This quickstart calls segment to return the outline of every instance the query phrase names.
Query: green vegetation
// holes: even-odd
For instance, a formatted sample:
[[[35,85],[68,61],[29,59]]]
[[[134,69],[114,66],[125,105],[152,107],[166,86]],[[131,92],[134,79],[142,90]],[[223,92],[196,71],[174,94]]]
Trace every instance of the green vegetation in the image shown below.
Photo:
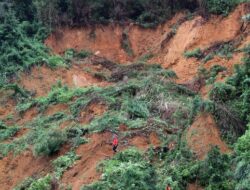
[[[244,189],[249,190],[250,188],[250,180],[249,182],[250,175],[250,171],[249,173],[250,167],[249,169],[250,161],[250,151],[249,153],[250,145],[249,141],[250,135],[250,130],[248,129],[242,137],[240,137],[236,145],[236,150],[237,156],[236,158],[237,162],[237,166],[235,172],[235,178],[238,182],[235,189],[238,190]]]
[[[72,61],[83,59],[92,54],[85,50],[77,51],[73,49],[66,50],[63,57],[51,54],[42,42],[55,26],[82,26],[86,24],[91,24],[132,21],[144,27],[153,27],[169,18],[179,10],[187,9],[191,11],[202,9],[207,13],[227,15],[241,1],[233,0],[212,0],[204,1],[186,0],[168,1],[142,0],[138,1],[130,0],[123,1],[109,0],[62,0],[48,1],[29,0],[19,1],[1,1],[0,5],[4,4],[4,17],[0,12],[0,52],[0,85],[1,91],[11,91],[12,97],[17,103],[16,109],[22,118],[31,107],[39,112],[32,120],[20,125],[7,126],[6,118],[0,122],[0,155],[1,159],[11,152],[15,155],[30,149],[36,157],[50,157],[53,168],[48,174],[40,173],[36,176],[30,176],[14,189],[42,190],[51,189],[54,183],[59,184],[63,173],[72,166],[79,157],[75,152],[76,147],[87,142],[86,133],[102,132],[106,131],[117,132],[126,145],[128,137],[148,135],[155,131],[159,137],[162,144],[158,147],[152,147],[143,152],[131,147],[118,153],[113,157],[101,162],[97,169],[102,173],[101,180],[81,188],[83,190],[118,190],[122,189],[145,190],[162,190],[169,183],[174,190],[186,190],[187,184],[196,182],[207,190],[219,189],[226,190],[241,190],[249,189],[250,158],[249,151],[250,130],[246,127],[250,122],[250,49],[249,45],[237,51],[244,52],[245,56],[242,64],[236,66],[234,74],[223,83],[214,83],[218,74],[226,70],[223,66],[215,65],[208,71],[201,69],[200,74],[207,83],[212,85],[208,100],[204,100],[191,88],[174,82],[177,76],[173,71],[164,69],[159,65],[149,65],[144,63],[154,55],[148,54],[143,56],[135,63],[128,65],[119,65],[104,59],[94,64],[106,67],[102,72],[89,71],[94,76],[112,83],[112,85],[105,87],[69,88],[58,81],[46,96],[35,98],[32,94],[13,82],[18,75],[19,71],[29,71],[32,66],[45,64],[51,68],[70,66]],[[192,123],[196,115],[201,112],[209,112],[213,114],[224,138],[229,142],[235,151],[228,155],[221,154],[218,148],[214,147],[203,161],[198,161],[195,155],[190,151],[185,142],[185,132]],[[206,63],[216,55],[229,60],[236,50],[232,42],[218,44],[203,51],[199,48],[183,53],[186,58],[194,57]],[[105,106],[104,114],[87,113],[91,116],[89,123],[79,124],[90,106],[97,104]],[[122,47],[129,55],[133,57],[127,29],[123,34],[121,43]],[[50,115],[45,115],[50,105],[64,104],[69,108]],[[57,154],[65,144],[71,150],[58,158]],[[15,138],[11,138],[22,128],[28,129],[26,133]],[[17,122],[14,114],[7,117],[8,121]],[[118,131],[122,123],[128,127],[127,131]],[[169,150],[168,146],[172,141],[175,145],[174,149]],[[173,28],[173,34],[177,26],[176,24]],[[249,20],[247,15],[242,19]]]
[[[133,56],[134,55],[133,51],[131,47],[131,42],[130,42],[128,33],[128,29],[125,29],[122,34],[121,42],[121,46],[124,50],[129,56]]]
[[[83,50],[79,51],[75,51],[77,50],[70,48],[72,49],[67,49],[64,53],[64,58],[68,61],[72,61],[74,59],[83,59],[91,55],[92,53],[89,51]]]
[[[13,136],[19,131],[19,127],[14,126],[12,127],[8,127],[4,125],[1,125],[0,128],[0,141],[3,141]]]
[[[73,165],[75,161],[79,159],[81,157],[77,156],[74,152],[70,152],[62,156],[57,158],[57,159],[53,161],[53,164],[55,172],[55,177],[58,179],[60,179],[64,171],[68,169],[69,167]]]
[[[24,190],[22,189],[31,190],[51,190],[52,176],[48,175],[46,176],[41,178],[35,179],[37,178],[28,178],[21,183],[21,184],[14,188],[14,190]]]
[[[123,152],[121,152],[116,155],[110,160],[104,162],[99,166],[99,170],[103,172],[102,178],[100,182],[97,182],[92,185],[81,188],[81,190],[107,190],[112,189],[116,190],[121,189],[126,189],[130,190],[134,189],[141,190],[151,190],[155,189],[155,184],[156,178],[154,169],[143,157],[142,153],[135,149],[128,149]]]
[[[55,56],[51,55],[48,49],[42,42],[48,34],[48,30],[38,21],[30,20],[20,20],[18,17],[19,10],[16,6],[17,9],[7,9],[3,18],[0,17],[1,22],[0,27],[0,49],[1,53],[0,60],[0,86],[9,82],[10,77],[14,77],[20,71],[26,71],[30,69],[33,65],[41,64],[45,64],[52,68],[59,66],[65,66],[65,60],[59,56]]]
[[[207,0],[206,5],[210,13],[215,14],[219,14],[228,15],[229,12],[234,8],[236,4],[244,1],[241,0]]]
[[[64,144],[66,141],[66,136],[63,132],[55,130],[50,130],[52,131],[44,132],[41,134],[39,136],[34,145],[34,155],[38,156],[43,155],[51,155],[59,150],[62,144]]]
[[[186,51],[184,54],[185,57],[188,58],[194,57],[198,59],[200,59],[202,56],[202,52],[200,48],[197,48],[191,51]]]

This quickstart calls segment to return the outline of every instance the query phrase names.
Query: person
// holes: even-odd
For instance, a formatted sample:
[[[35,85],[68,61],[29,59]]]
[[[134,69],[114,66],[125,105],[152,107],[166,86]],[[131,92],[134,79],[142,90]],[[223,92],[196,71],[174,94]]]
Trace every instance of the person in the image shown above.
[[[114,153],[115,153],[118,151],[116,150],[118,146],[118,136],[115,134],[113,138],[113,140],[112,144]]]
[[[169,185],[167,185],[166,190],[171,190],[171,189]]]

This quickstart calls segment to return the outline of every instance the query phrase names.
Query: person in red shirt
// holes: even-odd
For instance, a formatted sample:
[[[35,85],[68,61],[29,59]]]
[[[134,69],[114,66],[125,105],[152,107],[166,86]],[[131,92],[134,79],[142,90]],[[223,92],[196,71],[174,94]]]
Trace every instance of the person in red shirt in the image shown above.
[[[171,189],[169,185],[167,185],[166,190],[171,190]]]
[[[115,153],[118,151],[116,150],[118,146],[118,136],[116,135],[114,135],[112,144],[114,153]]]

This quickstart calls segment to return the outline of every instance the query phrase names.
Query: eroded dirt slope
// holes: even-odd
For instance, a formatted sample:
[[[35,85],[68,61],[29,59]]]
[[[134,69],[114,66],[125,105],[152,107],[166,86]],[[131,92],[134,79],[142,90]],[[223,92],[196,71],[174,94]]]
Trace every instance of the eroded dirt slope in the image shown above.
[[[102,56],[114,61],[122,63],[133,61],[146,54],[152,53],[155,55],[149,62],[162,64],[164,68],[170,68],[174,70],[179,77],[179,82],[184,82],[192,79],[197,74],[197,70],[201,62],[193,58],[187,60],[183,55],[183,53],[188,50],[192,50],[195,48],[200,48],[203,50],[212,46],[217,43],[228,42],[243,34],[244,24],[241,19],[243,15],[247,14],[249,11],[246,4],[242,4],[235,9],[228,17],[221,17],[211,16],[208,21],[199,16],[195,16],[192,20],[188,20],[184,14],[178,14],[169,21],[168,21],[154,29],[144,29],[132,24],[125,26],[114,25],[102,26],[94,28],[89,28],[89,27],[69,29],[70,28],[62,28],[53,34],[46,40],[46,44],[57,53],[62,53],[68,48],[85,49],[97,52]],[[240,54],[234,56],[231,61],[216,58],[208,63],[209,67],[213,64],[226,65],[230,72],[232,72],[233,65],[239,62],[242,57]],[[124,32],[128,35],[129,40],[131,44],[131,48],[134,55],[130,57],[121,46],[122,36]],[[241,42],[244,44],[250,43],[248,34],[247,37]]]
[[[221,139],[220,133],[218,128],[214,120],[213,116],[210,116],[212,115],[205,113],[200,114],[202,115],[197,116],[194,122],[188,130],[186,137],[189,147],[192,149],[199,159],[204,159],[209,151],[210,149],[211,151],[212,146],[218,146],[222,153],[228,153],[231,151],[230,150],[226,144]]]

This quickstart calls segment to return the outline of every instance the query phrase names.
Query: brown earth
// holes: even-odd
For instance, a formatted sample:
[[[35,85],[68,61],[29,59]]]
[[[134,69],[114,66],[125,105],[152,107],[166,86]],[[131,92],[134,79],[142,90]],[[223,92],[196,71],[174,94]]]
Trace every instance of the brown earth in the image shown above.
[[[100,178],[101,174],[96,171],[96,168],[101,161],[110,158],[114,155],[111,144],[112,134],[108,132],[102,133],[96,133],[88,136],[89,140],[89,143],[80,146],[76,149],[76,153],[82,157],[74,166],[64,173],[62,180],[63,183],[72,185],[72,190],[79,190],[81,186],[92,183]],[[142,136],[138,136],[131,138],[133,139],[128,139],[130,146],[135,146],[141,150],[144,151],[149,148],[151,143],[154,146],[159,146],[160,142],[156,134],[152,133],[149,138]],[[127,146],[126,144],[120,143],[118,149],[118,151],[124,150]]]
[[[178,14],[170,20],[159,26],[154,29],[144,29],[132,24],[126,26],[114,25],[116,24],[92,28],[87,27],[70,29],[68,28],[62,28],[52,35],[46,40],[46,44],[57,53],[63,53],[67,48],[86,49],[100,53],[98,54],[111,60],[122,63],[135,60],[142,55],[149,53],[154,53],[155,57],[150,60],[150,62],[154,63],[156,62],[162,64],[164,68],[170,68],[174,70],[179,77],[179,82],[185,82],[191,80],[197,73],[200,62],[193,58],[189,59],[184,58],[183,53],[188,50],[192,50],[196,48],[201,48],[202,50],[211,46],[216,43],[223,42],[227,42],[242,34],[242,26],[241,17],[247,13],[246,4],[242,4],[236,8],[234,12],[227,17],[212,16],[208,21],[199,16],[194,17],[194,19],[182,22],[177,28],[176,34],[171,38],[166,41],[168,35],[172,29],[173,25],[182,19],[184,19],[184,14]],[[128,56],[121,47],[122,32],[127,31],[134,55],[132,58]],[[224,60],[215,60],[215,63],[230,67],[229,72],[231,69],[232,65],[240,60],[241,56],[237,56],[232,60],[228,61]],[[245,39],[249,41],[249,36]],[[246,44],[244,39],[242,43]],[[93,39],[93,32],[95,37]]]
[[[187,189],[188,190],[202,190],[204,189],[197,184],[195,183],[192,184],[188,184]]]
[[[186,137],[188,145],[196,155],[197,155],[198,159],[203,160],[206,156],[212,146],[218,146],[222,153],[230,153],[231,151],[225,143],[221,140],[220,133],[217,127],[213,117],[210,114],[206,113],[202,113],[201,115],[197,116],[194,122],[190,128],[188,129]]]
[[[80,115],[79,120],[80,123],[85,124],[89,123],[94,117],[103,115],[106,110],[107,110],[107,106],[101,102],[97,102],[99,103],[92,103],[85,108],[85,109],[81,111]]]
[[[12,115],[15,113],[15,105],[16,105],[15,101],[11,98],[10,97],[12,93],[13,92],[7,92],[7,91],[5,92],[1,91],[0,94],[0,119],[2,120],[6,118],[7,116]]]
[[[200,66],[200,62],[193,58],[187,59],[183,57],[183,53],[187,50],[192,50],[199,47],[203,50],[219,42],[226,42],[234,39],[242,33],[242,23],[240,20],[242,16],[247,13],[244,5],[240,5],[234,12],[227,17],[217,17],[213,16],[207,21],[197,15],[193,20],[188,20],[180,24],[173,37],[168,39],[168,37],[171,32],[173,24],[183,18],[184,14],[178,14],[172,19],[154,29],[144,29],[132,24],[124,26],[114,25],[78,28],[61,28],[53,34],[46,40],[46,44],[50,47],[57,53],[63,53],[67,48],[86,49],[114,61],[122,63],[134,61],[141,56],[152,52],[155,56],[149,61],[152,63],[158,62],[165,68],[170,68],[174,70],[179,77],[178,82],[186,82],[191,80],[197,74],[197,70]],[[37,97],[46,95],[50,90],[52,85],[59,80],[71,87],[83,87],[92,85],[103,86],[110,85],[92,76],[87,70],[90,69],[101,72],[103,68],[86,64],[74,64],[70,69],[64,68],[52,70],[44,66],[32,68],[30,72],[21,74],[20,84],[25,88],[36,93]],[[79,189],[81,185],[92,183],[100,178],[100,173],[96,172],[96,167],[100,161],[112,157],[113,153],[110,145],[111,133],[107,133],[89,135],[90,142],[77,148],[76,153],[83,157],[74,166],[64,173],[62,182],[73,185],[73,190]],[[50,171],[49,161],[55,158],[34,158],[31,151],[27,151],[15,157],[11,154],[7,157],[0,160],[0,179],[1,189],[8,190],[12,188],[28,176],[36,175]],[[201,114],[187,131],[187,140],[190,147],[197,155],[199,159],[204,159],[211,146],[217,145],[223,153],[227,153],[231,151],[221,139],[219,131],[212,116],[208,114]],[[142,150],[146,150],[150,145],[159,146],[160,142],[157,137],[157,135],[152,133],[149,137],[137,136],[129,139],[129,144],[137,147]],[[227,67],[228,71],[224,75],[231,75],[234,64],[240,61],[242,54],[236,53],[230,61],[217,57],[203,65],[208,69],[217,64]],[[15,115],[15,101],[0,94],[0,120],[11,114]],[[135,56],[128,56],[126,52],[121,48],[121,42],[123,31],[127,31],[133,52]],[[83,122],[88,122],[92,119],[87,119],[89,111],[95,115],[102,114],[106,111],[105,106],[101,105],[93,108],[89,107],[87,113],[82,112],[82,117],[87,120]],[[34,108],[26,112],[18,122],[22,125],[33,119],[38,114]],[[45,113],[49,115],[66,108],[66,105],[61,105],[51,106]],[[189,184],[188,190],[201,190],[203,189],[194,184]],[[249,33],[240,45],[242,47],[250,42]],[[72,123],[69,121],[61,124],[61,129],[66,127]],[[208,89],[202,89],[202,95],[207,96]],[[19,136],[25,134],[27,130],[22,130],[16,135]],[[118,150],[123,150],[128,145],[121,145]],[[219,80],[224,80],[225,76],[220,76]],[[121,129],[125,131],[128,129],[123,126]],[[66,152],[63,148],[62,153]]]
[[[49,169],[49,163],[50,159],[48,158],[34,158],[31,151],[26,151],[16,157],[12,155],[10,155],[0,160],[0,178],[1,190],[9,190],[11,189],[21,182],[27,177],[29,177],[33,175],[37,175],[41,174],[42,171],[47,172]]]
[[[183,15],[179,14],[172,19],[164,24],[159,26],[155,29],[144,29],[135,25],[131,24],[125,26],[121,26],[116,24],[111,24],[107,26],[97,26],[93,28],[89,27],[75,28],[63,28],[59,29],[53,34],[49,36],[45,43],[55,52],[60,54],[64,52],[67,48],[74,48],[78,50],[84,49],[89,50],[112,61],[123,63],[133,60],[156,46],[158,48],[165,35],[170,31],[170,27]],[[134,55],[134,57],[128,56],[126,52],[122,49],[121,45],[122,33],[127,29]]]
[[[36,96],[45,96],[50,90],[52,85],[56,85],[57,81],[61,81],[62,83],[67,85],[70,87],[84,87],[96,85],[97,86],[105,86],[109,84],[109,83],[101,81],[85,71],[83,70],[88,67],[85,65],[81,65],[75,64],[69,69],[63,68],[59,68],[55,70],[53,70],[45,66],[38,67],[34,67],[32,68],[30,73],[23,73],[20,78],[21,78],[20,83],[24,88],[28,90],[36,93]]]
[[[48,116],[50,116],[58,112],[64,112],[68,113],[68,108],[69,106],[65,104],[58,104],[54,105],[50,105],[46,110],[44,114]]]
[[[40,177],[47,174],[47,173],[52,171],[52,168],[51,161],[64,154],[69,151],[70,148],[69,145],[64,145],[58,153],[52,156],[48,157],[34,157],[32,152],[29,150],[23,152],[19,155],[16,156],[11,153],[6,157],[2,159],[0,159],[0,178],[1,190],[9,190],[13,188],[24,180],[25,178],[33,176],[34,177]]]

